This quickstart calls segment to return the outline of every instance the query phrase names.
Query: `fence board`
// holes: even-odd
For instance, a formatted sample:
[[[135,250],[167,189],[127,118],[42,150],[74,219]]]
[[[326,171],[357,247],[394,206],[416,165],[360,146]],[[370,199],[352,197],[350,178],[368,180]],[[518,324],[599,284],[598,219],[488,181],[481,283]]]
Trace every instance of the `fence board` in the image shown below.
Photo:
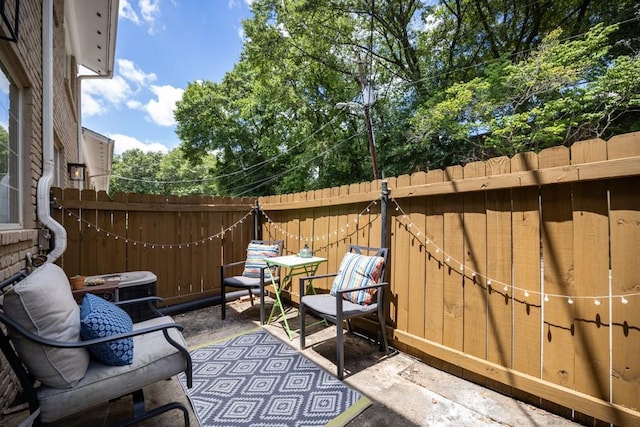
[[[542,240],[544,271],[544,293],[563,295],[576,295],[573,273],[573,230],[571,205],[565,201],[571,200],[571,187],[568,183],[542,187],[541,195],[542,207]],[[567,349],[574,349],[573,334],[575,311],[575,305],[563,299],[554,298],[544,304],[544,319],[547,335],[543,345],[543,379],[570,389],[575,389],[575,353]],[[542,151],[539,155],[539,164],[540,168],[569,164],[568,150],[561,147]],[[524,299],[521,291],[515,291],[519,298]],[[515,282],[516,286],[522,285]]]
[[[540,306],[541,302],[540,294],[541,290],[541,251],[539,242],[541,230],[541,222],[539,200],[539,189],[526,187],[512,189],[512,230],[513,280],[506,278],[501,281],[510,287],[513,283],[522,285],[531,290],[531,302],[529,306],[515,301],[512,292],[499,290],[504,293],[513,313],[513,368],[519,371],[537,378],[542,378],[541,361],[543,332]],[[538,156],[533,153],[524,153],[514,157],[511,161],[511,171],[538,170]]]
[[[425,198],[415,198],[404,202],[407,203],[407,212],[411,226],[407,231],[409,239],[408,277],[407,277],[410,290],[408,296],[408,314],[409,312],[407,332],[419,336],[425,336],[425,319],[427,315],[426,290],[426,261],[424,241],[424,233],[426,222],[425,218],[426,202]],[[426,183],[427,174],[423,172],[419,172],[411,175],[411,185],[420,185]]]
[[[464,310],[463,277],[458,265],[464,260],[463,210],[463,195],[452,194],[443,197],[444,225],[444,237],[443,241],[445,278],[444,283],[444,309],[443,344],[448,347],[462,351],[464,342]],[[462,167],[450,167],[445,170],[445,178],[450,181],[463,179]]]
[[[464,341],[463,348],[465,352],[483,359],[487,357],[487,306],[486,275],[487,241],[486,192],[476,192],[463,195],[463,226],[462,231],[464,242],[464,256],[460,261],[463,265],[462,273],[464,302]],[[486,176],[486,167],[484,162],[473,162],[464,166],[463,170],[465,179]],[[483,378],[474,373],[465,373],[465,377],[475,382],[481,382]]]
[[[442,251],[437,251],[436,246],[441,248],[444,241],[444,196],[439,196],[427,198],[426,207],[427,211],[426,226],[426,233],[430,243],[426,243],[426,258],[427,262],[426,273],[426,309],[427,315],[425,321],[425,337],[439,344],[443,344],[444,316],[444,287],[445,275],[444,256]],[[441,170],[427,172],[427,183],[433,183],[442,182],[444,176]]]
[[[409,322],[409,300],[413,298],[413,287],[417,283],[410,284],[411,281],[408,275],[407,263],[410,258],[410,244],[408,222],[409,218],[405,217],[392,201],[389,207],[392,213],[392,226],[393,232],[392,237],[393,241],[392,246],[394,255],[392,280],[391,287],[396,303],[397,312],[395,321],[396,327],[402,330],[407,330]],[[397,177],[395,187],[399,188],[404,187],[409,187],[411,184],[411,178],[408,174]],[[404,209],[409,208],[406,205]]]
[[[609,277],[608,182],[594,182],[573,184],[574,269],[575,290],[583,295],[609,295]],[[610,316],[608,298],[595,300],[589,299],[576,300],[575,309],[575,335],[574,339],[576,358],[576,390],[609,401],[610,391],[610,366],[609,353],[598,351],[609,346],[609,328],[603,326],[609,323]],[[606,143],[601,140],[591,140],[572,145],[571,151],[572,164],[578,164],[606,160]],[[590,375],[581,375],[585,372],[590,372]]]
[[[513,326],[512,315],[512,306],[504,297],[504,293],[498,283],[510,283],[512,264],[511,192],[506,190],[487,191],[487,267],[485,284],[488,289],[487,296],[488,300],[487,343],[487,360],[508,367],[512,367]],[[508,158],[502,157],[487,162],[487,174],[494,175],[510,172],[510,162]],[[490,288],[489,280],[495,284],[495,289]]]

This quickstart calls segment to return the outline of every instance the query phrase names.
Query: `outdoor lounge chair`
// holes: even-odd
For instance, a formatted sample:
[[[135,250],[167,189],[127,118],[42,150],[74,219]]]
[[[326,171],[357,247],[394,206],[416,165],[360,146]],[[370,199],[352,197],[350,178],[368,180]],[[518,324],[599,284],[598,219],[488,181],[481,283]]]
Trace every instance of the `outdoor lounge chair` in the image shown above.
[[[247,256],[246,260],[225,264],[221,266],[221,318],[226,320],[226,292],[228,287],[243,289],[248,290],[250,297],[251,305],[254,306],[253,295],[253,291],[257,290],[260,295],[260,320],[261,324],[265,324],[264,303],[264,294],[265,278],[270,281],[269,273],[266,270],[267,267],[263,260],[266,257],[280,256],[283,252],[284,240],[252,240],[247,248]],[[228,269],[243,265],[244,269],[241,275],[227,276]],[[273,273],[274,280],[278,281],[279,271],[276,269]]]
[[[305,313],[309,312],[337,325],[336,349],[337,353],[337,377],[342,380],[344,376],[344,352],[343,321],[347,321],[348,330],[351,331],[351,319],[361,316],[367,316],[375,313],[380,327],[380,349],[386,353],[388,349],[386,333],[384,306],[384,290],[388,283],[384,281],[385,268],[388,260],[388,249],[350,245],[340,265],[339,272],[300,278],[300,293],[301,297],[299,306],[300,322],[300,348],[305,349]],[[306,281],[329,277],[335,277],[330,293],[305,295]]]
[[[143,387],[185,372],[187,385],[191,387],[191,359],[181,332],[182,328],[169,317],[154,311],[159,316],[134,324],[128,315],[115,304],[91,294],[85,296],[80,308],[74,300],[66,274],[57,265],[49,263],[35,269],[30,275],[22,273],[1,282],[2,304],[0,311],[0,322],[7,328],[0,330],[0,347],[19,381],[30,412],[26,423],[52,422],[80,412],[99,404],[131,394],[133,399],[133,417],[122,425],[130,425],[174,409],[182,410],[185,426],[189,426],[189,416],[185,406],[175,401],[149,410],[145,409]],[[161,300],[157,296],[123,302],[128,304],[144,302],[153,307],[149,301]]]

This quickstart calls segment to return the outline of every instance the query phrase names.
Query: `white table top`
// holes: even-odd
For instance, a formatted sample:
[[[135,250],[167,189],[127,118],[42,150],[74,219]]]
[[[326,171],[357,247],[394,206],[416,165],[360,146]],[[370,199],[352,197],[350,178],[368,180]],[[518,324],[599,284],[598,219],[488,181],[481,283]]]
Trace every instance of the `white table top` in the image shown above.
[[[297,255],[290,255],[274,257],[265,258],[264,261],[269,265],[273,265],[292,268],[301,267],[308,265],[318,264],[328,260],[325,258],[313,256],[311,257],[301,257]]]

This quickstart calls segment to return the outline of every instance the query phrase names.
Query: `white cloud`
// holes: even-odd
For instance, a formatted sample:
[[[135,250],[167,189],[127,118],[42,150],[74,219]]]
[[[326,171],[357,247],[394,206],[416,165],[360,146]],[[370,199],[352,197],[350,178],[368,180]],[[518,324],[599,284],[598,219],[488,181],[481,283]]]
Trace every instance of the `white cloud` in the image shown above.
[[[115,105],[117,106],[125,101],[132,96],[133,92],[130,86],[125,79],[118,75],[110,79],[86,79],[82,81],[82,109],[83,115],[91,116],[104,114],[108,109],[107,104]]]
[[[181,99],[184,92],[183,89],[174,87],[169,85],[159,86],[152,85],[150,89],[156,95],[157,99],[149,101],[144,107],[150,119],[155,123],[162,126],[173,126],[175,123],[173,112],[174,111],[176,102]]]
[[[140,20],[134,9],[132,7],[128,0],[121,0],[119,4],[119,17],[129,20],[135,24],[140,26]]]
[[[130,21],[136,25],[148,27],[148,33],[152,35],[157,33],[159,29],[164,29],[164,25],[158,22],[158,18],[161,13],[160,4],[160,0],[139,0],[137,5],[138,7],[138,12],[129,0],[121,0],[119,7],[119,17]],[[173,1],[172,4],[176,5]]]
[[[144,86],[148,83],[155,81],[157,77],[155,73],[145,73],[136,66],[133,61],[126,59],[120,59],[117,61],[119,74],[123,76],[126,79],[135,83],[140,86]]]
[[[121,154],[125,151],[133,149],[139,149],[145,153],[152,152],[161,152],[165,154],[170,150],[164,145],[157,142],[143,142],[131,136],[120,134],[109,134],[108,137],[114,140],[114,154]]]

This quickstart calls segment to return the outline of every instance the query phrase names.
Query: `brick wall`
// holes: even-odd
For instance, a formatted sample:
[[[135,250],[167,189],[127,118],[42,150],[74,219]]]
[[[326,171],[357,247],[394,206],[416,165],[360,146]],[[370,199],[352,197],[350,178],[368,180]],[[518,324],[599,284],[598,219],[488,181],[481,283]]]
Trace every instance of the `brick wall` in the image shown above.
[[[37,199],[37,184],[42,174],[43,165],[42,156],[42,101],[43,97],[42,84],[42,0],[22,0],[20,4],[19,39],[17,43],[0,40],[0,61],[17,84],[23,88],[22,132],[23,186],[23,229],[0,231],[0,280],[26,268],[26,254],[39,254],[38,242]],[[54,137],[63,147],[65,161],[77,161],[77,137],[78,121],[74,96],[76,88],[69,88],[69,80],[75,84],[75,78],[67,73],[67,48],[65,44],[64,25],[64,0],[54,0]],[[0,412],[13,402],[20,391],[19,385],[4,357],[0,354]],[[8,14],[13,20],[13,2],[7,2]],[[0,32],[5,31],[0,26]]]

